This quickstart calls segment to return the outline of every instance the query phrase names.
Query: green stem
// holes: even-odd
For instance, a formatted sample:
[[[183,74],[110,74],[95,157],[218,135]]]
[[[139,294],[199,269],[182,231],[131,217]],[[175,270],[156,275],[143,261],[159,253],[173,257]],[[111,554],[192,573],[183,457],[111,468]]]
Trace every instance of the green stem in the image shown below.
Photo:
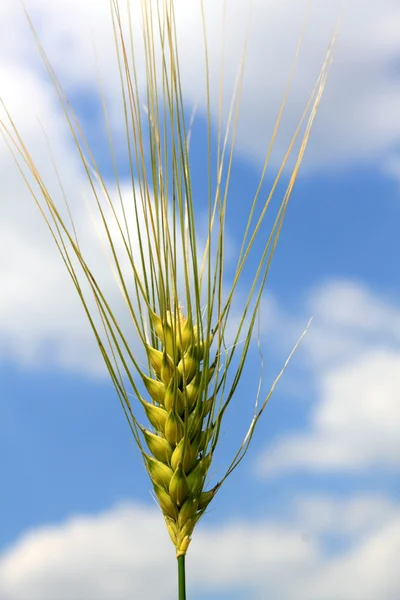
[[[180,555],[177,560],[178,560],[178,582],[179,596],[179,600],[186,600],[186,594],[185,571],[185,555]]]

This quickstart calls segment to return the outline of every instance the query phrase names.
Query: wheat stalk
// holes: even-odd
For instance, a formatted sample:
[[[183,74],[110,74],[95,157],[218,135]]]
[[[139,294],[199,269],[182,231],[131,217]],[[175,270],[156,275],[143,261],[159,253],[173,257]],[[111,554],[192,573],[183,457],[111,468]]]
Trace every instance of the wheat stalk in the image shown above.
[[[125,31],[118,0],[111,0],[110,5],[120,77],[132,193],[133,217],[129,220],[126,202],[122,195],[111,135],[109,141],[118,193],[117,202],[108,189],[74,112],[26,13],[42,57],[57,94],[95,201],[114,273],[148,363],[142,366],[81,248],[67,197],[68,221],[54,201],[19,133],[8,107],[3,106],[6,116],[0,121],[2,134],[47,225],[78,293],[147,470],[178,559],[179,575],[179,598],[185,598],[184,559],[195,527],[225,480],[246,454],[257,423],[283,370],[262,403],[256,402],[254,416],[244,440],[222,478],[209,490],[205,484],[219,438],[223,418],[241,378],[268,273],[290,197],[324,87],[332,56],[334,35],[319,75],[270,191],[265,199],[261,201],[261,189],[290,86],[291,75],[267,153],[258,188],[249,205],[248,219],[235,272],[227,288],[224,273],[225,232],[227,201],[244,68],[245,48],[229,113],[226,133],[222,137],[222,75],[220,86],[217,163],[214,169],[211,163],[211,109],[207,38],[202,9],[205,47],[208,138],[208,231],[202,251],[198,240],[189,155],[190,126],[187,121],[182,92],[173,0],[142,1],[143,42],[145,51],[146,91],[145,105],[141,102],[137,74],[131,10],[128,3],[128,36]],[[274,222],[258,261],[232,345],[228,348],[225,341],[235,292],[283,171],[296,141],[300,141],[293,168]],[[137,412],[141,405],[148,423],[144,426]],[[90,295],[94,300],[100,324],[90,305]],[[89,285],[89,296],[83,291],[82,278]],[[109,132],[106,106],[103,96],[104,118]],[[138,250],[133,251],[132,232],[133,228]],[[122,246],[127,273],[119,253]],[[157,57],[156,45],[161,49],[161,61]],[[214,173],[217,182],[214,190],[212,184]]]

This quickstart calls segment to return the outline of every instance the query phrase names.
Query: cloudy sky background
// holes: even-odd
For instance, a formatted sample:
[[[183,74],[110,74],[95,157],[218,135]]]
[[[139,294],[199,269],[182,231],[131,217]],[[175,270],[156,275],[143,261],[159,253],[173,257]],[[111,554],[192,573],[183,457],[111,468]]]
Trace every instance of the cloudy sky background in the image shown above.
[[[322,0],[312,3],[301,55],[271,165],[276,170],[314,82],[339,15],[341,28],[333,67],[284,227],[267,288],[263,313],[264,392],[312,315],[313,324],[268,407],[246,460],[224,486],[196,533],[187,560],[190,599],[361,600],[393,600],[400,596],[400,579],[395,559],[400,555],[400,403],[400,282],[397,258],[400,252],[400,9],[397,0]],[[112,387],[106,376],[89,328],[63,264],[3,142],[0,146],[0,439],[0,501],[0,600],[124,600],[136,598],[176,598],[175,557],[161,517],[150,495],[150,487]],[[233,249],[238,236],[237,223],[254,191],[298,42],[307,2],[295,0],[253,0],[242,104],[234,166],[228,236]],[[38,116],[52,141],[54,153],[92,259],[101,267],[96,238],[85,204],[88,192],[57,98],[43,68],[19,3],[0,0],[0,91],[52,192],[60,197]],[[53,65],[75,106],[107,177],[108,164],[99,108],[94,41],[116,142],[123,137],[108,4],[105,0],[26,0],[26,5]],[[189,108],[198,106],[192,141],[194,173],[200,173],[206,149],[201,122],[205,107],[201,29],[198,3],[176,2],[185,99]],[[232,407],[214,469],[216,479],[246,430],[259,377],[259,362],[252,360]],[[225,115],[241,55],[250,2],[239,0],[230,3],[225,26]],[[214,101],[221,53],[222,2],[205,1]],[[139,18],[133,27],[140,37]]]

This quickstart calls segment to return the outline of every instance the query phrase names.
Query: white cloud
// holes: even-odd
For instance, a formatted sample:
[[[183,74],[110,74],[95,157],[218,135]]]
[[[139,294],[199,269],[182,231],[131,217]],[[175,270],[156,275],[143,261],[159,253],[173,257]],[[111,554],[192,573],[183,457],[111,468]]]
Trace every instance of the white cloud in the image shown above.
[[[303,497],[294,502],[289,519],[254,521],[248,520],[234,521],[211,527],[202,523],[196,531],[187,559],[188,593],[204,594],[243,591],[243,598],[265,598],[266,593],[279,600],[330,600],[333,589],[335,600],[371,600],[392,598],[400,592],[400,584],[395,567],[395,558],[400,550],[400,508],[383,497],[360,497],[338,500],[321,497]],[[124,505],[96,516],[74,517],[62,524],[38,528],[26,534],[3,554],[0,560],[0,600],[126,600],[133,597],[154,598],[165,600],[176,597],[176,560],[160,514],[154,509],[136,505]],[[332,534],[345,542],[339,551],[333,552],[324,540],[325,534]]]
[[[0,353],[28,364],[52,363],[65,368],[99,374],[103,369],[92,335],[62,263],[5,147],[0,145],[0,194],[2,198],[0,252],[2,263],[2,287],[0,319]],[[396,2],[389,0],[370,1],[367,8],[358,0],[346,3],[335,66],[314,134],[313,148],[308,154],[309,162],[361,157],[360,153],[374,153],[389,149],[400,133],[400,114],[393,78],[384,69],[396,59],[400,50],[395,26],[400,17]],[[37,121],[38,115],[49,134],[65,186],[85,235],[90,237],[90,223],[83,209],[86,187],[69,133],[52,87],[44,74],[20,4],[0,0],[0,92],[10,109],[53,197],[61,198],[43,134]],[[72,0],[55,2],[28,0],[26,4],[60,79],[74,96],[97,93],[97,77],[90,31],[97,42],[98,61],[107,83],[106,94],[115,133],[120,129],[120,108],[107,2]],[[259,159],[264,152],[294,53],[305,3],[292,0],[277,2],[254,2],[252,15],[239,137],[239,148]],[[339,2],[328,0],[312,7],[303,52],[278,147],[282,149],[316,73],[339,9]],[[182,71],[186,98],[204,108],[205,100],[202,79],[202,35],[199,23],[199,6],[177,0],[177,16],[182,52]],[[226,99],[233,86],[249,4],[243,1],[229,7],[226,20],[225,65]],[[221,3],[207,3],[210,51],[211,77],[215,99],[221,43]],[[335,334],[334,327],[317,346],[321,355],[338,343],[337,353],[350,342]],[[133,24],[135,36],[140,34],[140,21],[138,17]],[[138,11],[138,2],[132,2],[133,10]],[[139,79],[143,88],[140,68]]]
[[[392,162],[395,148],[400,136],[400,88],[396,69],[400,56],[400,44],[398,36],[400,13],[397,0],[370,0],[367,7],[362,0],[350,0],[344,4],[336,0],[325,0],[312,6],[298,68],[277,146],[279,150],[271,159],[277,163],[311,89],[336,22],[341,15],[341,27],[333,69],[306,159],[308,164],[333,166],[366,159]],[[306,0],[298,1],[256,0],[252,6],[238,143],[242,151],[258,160],[265,156],[267,140],[270,136],[290,70],[307,7]],[[73,90],[92,92],[97,83],[91,32],[96,43],[100,66],[108,87],[107,96],[116,125],[119,108],[113,44],[109,23],[109,7],[106,1],[80,0],[52,2],[45,0],[28,0],[27,7],[32,14],[41,38],[62,81]],[[176,0],[176,9],[181,55],[181,68],[186,98],[205,110],[204,59],[200,4]],[[226,15],[224,56],[225,110],[226,115],[241,53],[250,6],[248,0],[241,0],[228,7]],[[33,66],[35,53],[18,4],[12,10],[7,0],[1,0],[0,6],[5,13],[2,23],[4,33],[1,46],[9,63],[24,60]],[[222,1],[206,4],[212,88],[216,118],[222,32]],[[131,3],[133,8],[133,28],[135,39],[140,39],[140,12],[138,1]],[[139,83],[143,87],[143,69],[139,68]],[[15,44],[16,37],[23,40],[18,49]],[[13,35],[17,28],[23,36]],[[139,43],[138,56],[140,65],[141,48]]]
[[[308,584],[304,598],[317,599],[331,596],[333,589],[335,598],[356,600],[381,598],[389,600],[396,597],[399,593],[399,579],[396,566],[396,556],[399,552],[400,536],[400,524],[397,517],[376,530],[357,547],[351,550],[345,557],[341,556],[337,557],[319,573],[315,573],[314,578]]]
[[[52,238],[22,178],[6,145],[0,144],[0,192],[3,199],[0,231],[0,259],[2,290],[0,298],[0,357],[6,357],[36,368],[45,365],[97,376],[106,374],[102,359],[80,301]],[[82,166],[66,122],[57,105],[57,99],[51,86],[42,84],[39,76],[28,69],[0,64],[0,80],[8,81],[3,97],[7,106],[12,108],[12,116],[18,124],[24,142],[54,202],[68,224],[69,220],[50,152],[40,124],[42,122],[51,141],[51,148],[72,213],[85,258],[111,307],[115,311],[132,348],[137,341],[131,320],[111,270],[108,255],[104,254],[105,236],[92,192],[82,170]],[[131,268],[122,252],[122,241],[109,207],[102,205],[127,283],[132,281]],[[108,190],[114,201],[114,207],[122,222],[119,200],[114,182],[108,185]],[[129,183],[120,182],[121,197],[130,200],[133,192]],[[136,231],[134,226],[130,231],[134,257],[139,255]],[[132,202],[125,202],[128,221],[135,224]],[[85,297],[93,313],[97,312],[88,289]],[[26,111],[27,96],[35,118]],[[138,206],[139,220],[143,221],[142,209]],[[8,118],[0,107],[0,118]],[[141,273],[140,261],[136,259],[136,266]],[[85,290],[84,277],[80,276],[80,282]],[[201,249],[201,235],[197,241]]]
[[[321,362],[339,360],[344,361],[346,355],[351,353],[353,357],[361,354],[364,349],[388,345],[394,349],[399,348],[400,344],[400,309],[388,298],[381,297],[374,293],[361,283],[354,281],[338,281],[333,280],[313,290],[309,297],[307,308],[315,318],[310,334],[306,340],[306,344],[312,361]]]
[[[47,362],[66,365],[70,368],[82,370],[81,360],[86,356],[85,371],[98,373],[100,368],[91,335],[80,308],[78,299],[63,263],[58,255],[48,231],[5,145],[0,144],[0,171],[2,204],[0,246],[2,282],[2,293],[0,299],[0,328],[1,338],[0,355],[14,358],[26,364],[40,365]],[[31,107],[49,132],[54,133],[53,148],[58,162],[62,167],[62,176],[66,191],[79,206],[85,189],[73,151],[66,126],[62,120],[49,86],[44,86],[32,72],[22,68],[10,68],[0,64],[1,81],[8,81],[2,97],[12,108],[26,142],[33,155],[49,189],[58,201],[61,196],[56,177],[52,167],[46,142],[38,122],[26,115],[26,98],[29,97]]]
[[[2,292],[0,300],[0,357],[6,357],[35,368],[46,365],[97,376],[105,374],[105,370],[91,330],[72,284],[45,225],[6,146],[2,144],[0,148],[0,192],[5,199],[2,212],[0,247],[2,278]],[[112,307],[117,307],[120,323],[122,318],[128,327],[133,328],[109,269],[86,206],[88,198],[93,196],[83,173],[73,140],[51,85],[42,83],[40,74],[33,69],[9,62],[9,56],[5,55],[3,66],[0,59],[0,79],[5,83],[3,97],[45,184],[60,211],[68,218],[47,143],[40,124],[43,124],[50,139],[64,189],[70,204],[81,243],[87,252],[85,256]],[[123,180],[120,187],[125,198],[131,195],[130,185]],[[201,252],[204,227],[198,227],[197,248]],[[131,231],[134,247],[134,255],[138,257],[136,238],[135,231]],[[116,197],[115,185],[110,184],[109,190],[112,197]],[[228,248],[233,245],[227,232],[226,240]],[[231,329],[238,318],[232,313]],[[114,238],[117,247],[121,250],[121,240]],[[129,222],[135,222],[133,215],[128,216]],[[117,234],[115,226],[111,226],[112,234]],[[26,101],[28,96],[30,101],[28,111]],[[1,110],[1,117],[7,119],[5,113]]]
[[[172,589],[173,579],[170,573],[173,566],[172,546],[163,530],[162,518],[152,510],[140,507],[133,509],[123,507],[117,510],[94,517],[80,517],[74,518],[62,525],[41,528],[28,534],[2,558],[1,571],[0,597],[5,600],[30,598],[37,600],[63,599],[68,600],[83,598],[88,600],[112,598],[116,600],[128,598],[128,592],[135,597],[146,597],[147,580],[155,597],[164,593],[165,586]],[[154,573],[161,570],[163,577],[154,577]]]
[[[400,406],[398,400],[400,393],[400,309],[385,299],[375,295],[364,287],[353,282],[338,282],[329,283],[317,289],[309,296],[308,308],[315,316],[313,324],[302,348],[302,354],[308,358],[306,362],[316,380],[315,384],[316,400],[312,405],[308,430],[284,436],[275,446],[266,450],[258,464],[260,473],[265,475],[299,468],[314,471],[340,471],[348,472],[376,467],[399,470],[400,440],[398,433],[400,422]]]
[[[398,153],[392,153],[387,159],[382,161],[382,170],[388,175],[396,180],[400,182],[400,157]]]

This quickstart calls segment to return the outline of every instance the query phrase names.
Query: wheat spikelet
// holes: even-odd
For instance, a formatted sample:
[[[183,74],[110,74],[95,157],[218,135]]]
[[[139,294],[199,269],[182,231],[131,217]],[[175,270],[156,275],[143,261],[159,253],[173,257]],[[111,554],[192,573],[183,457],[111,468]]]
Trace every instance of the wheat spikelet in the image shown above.
[[[143,375],[143,383],[153,403],[140,398],[154,433],[142,426],[141,430],[150,454],[143,453],[146,467],[153,484],[155,494],[164,516],[171,539],[176,548],[177,557],[186,553],[194,527],[216,493],[216,488],[205,491],[204,484],[211,461],[211,451],[209,447],[213,425],[208,422],[214,401],[213,397],[206,399],[205,394],[214,369],[205,363],[204,357],[209,357],[212,338],[207,341],[199,339],[198,328],[192,325],[189,319],[185,319],[180,306],[178,306],[176,319],[167,311],[164,319],[154,313],[151,314],[152,326],[161,347],[145,346],[152,370],[150,377]]]

